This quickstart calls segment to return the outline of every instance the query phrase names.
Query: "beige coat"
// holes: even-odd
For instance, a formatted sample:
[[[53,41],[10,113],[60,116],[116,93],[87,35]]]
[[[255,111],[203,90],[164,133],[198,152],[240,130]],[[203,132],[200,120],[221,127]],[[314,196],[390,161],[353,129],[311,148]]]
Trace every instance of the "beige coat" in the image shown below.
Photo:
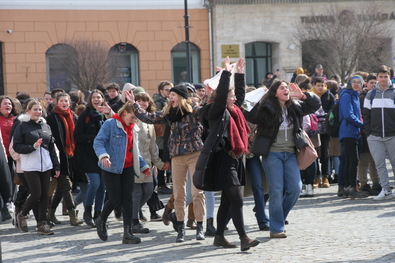
[[[139,145],[139,150],[140,154],[146,163],[152,168],[152,164],[158,168],[158,169],[162,169],[164,165],[162,161],[159,157],[159,151],[158,147],[156,143],[156,136],[155,132],[154,125],[145,123],[137,119],[137,124],[140,130],[138,135]],[[147,177],[141,174],[140,178],[135,177],[135,183],[142,183],[153,182],[152,176]]]

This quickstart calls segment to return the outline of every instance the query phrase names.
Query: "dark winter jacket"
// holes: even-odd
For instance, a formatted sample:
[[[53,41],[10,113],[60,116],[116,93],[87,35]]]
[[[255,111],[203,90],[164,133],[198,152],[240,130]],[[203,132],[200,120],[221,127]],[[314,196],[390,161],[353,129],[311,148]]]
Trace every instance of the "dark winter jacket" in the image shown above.
[[[45,119],[41,118],[39,122],[32,121],[28,115],[22,114],[18,118],[21,122],[16,128],[13,137],[13,148],[17,153],[26,155],[31,154],[32,159],[26,158],[26,163],[20,165],[32,168],[24,171],[40,171],[42,172],[48,170],[48,169],[42,167],[44,163],[48,163],[52,162],[52,167],[55,171],[59,171],[60,167],[59,162],[54,145],[54,138],[51,132],[50,126],[46,123]],[[41,146],[36,150],[33,145],[41,138],[43,139]]]
[[[253,109],[249,112],[245,111],[244,113],[246,120],[254,124],[257,124],[257,135],[263,136],[267,141],[265,147],[262,151],[266,153],[264,156],[265,157],[269,154],[271,146],[276,140],[278,131],[282,121],[278,120],[273,121],[276,112],[273,105],[271,101],[267,101],[262,104],[260,102],[255,105]],[[321,105],[320,98],[313,93],[309,92],[304,92],[307,98],[302,101],[297,100],[293,100],[293,108],[295,112],[298,117],[293,121],[294,133],[294,139],[301,130],[303,121],[303,116],[313,113],[318,110]],[[299,149],[298,145],[295,146]]]
[[[93,144],[94,140],[100,129],[105,120],[106,120],[104,115],[100,115],[96,117],[92,116],[91,112],[91,108],[88,106],[85,111],[82,112],[77,121],[74,132],[74,136],[76,145],[74,153],[74,169],[80,171],[84,173],[99,173],[102,171],[98,165],[98,159],[96,154],[93,148]]]
[[[65,131],[64,126],[61,119],[60,118],[57,113],[52,112],[46,119],[48,124],[51,128],[53,137],[55,138],[55,143],[59,151],[60,163],[60,170],[61,174],[70,175],[72,175],[72,158],[68,158],[65,151],[64,147],[65,143]],[[77,119],[76,115],[74,115],[74,123],[76,123]]]
[[[388,88],[382,91],[377,83],[375,89],[376,93],[373,99],[372,94],[373,90],[369,91],[365,98],[363,110],[363,116],[365,128],[365,132],[368,137],[371,134],[375,136],[384,137],[388,137],[395,136],[395,89],[390,81],[388,83]]]

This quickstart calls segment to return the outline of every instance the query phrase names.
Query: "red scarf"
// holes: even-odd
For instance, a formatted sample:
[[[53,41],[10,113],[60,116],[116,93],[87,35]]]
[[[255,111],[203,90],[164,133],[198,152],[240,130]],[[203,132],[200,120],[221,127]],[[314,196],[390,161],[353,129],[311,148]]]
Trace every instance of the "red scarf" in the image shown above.
[[[229,137],[232,150],[236,157],[238,157],[242,154],[248,152],[248,135],[250,132],[250,130],[244,117],[244,116],[239,107],[235,106],[228,108],[230,113],[229,130]]]
[[[127,143],[125,159],[124,166],[123,168],[127,168],[133,166],[133,128],[135,124],[135,123],[130,124],[132,125],[127,126],[126,124],[120,116],[116,113],[111,117],[121,122],[125,131],[127,135]]]
[[[56,106],[53,111],[60,117],[64,126],[65,132],[65,143],[64,148],[67,156],[73,156],[74,154],[75,145],[74,138],[74,134],[73,136],[75,125],[74,127],[73,113],[70,108],[64,111],[58,106]]]

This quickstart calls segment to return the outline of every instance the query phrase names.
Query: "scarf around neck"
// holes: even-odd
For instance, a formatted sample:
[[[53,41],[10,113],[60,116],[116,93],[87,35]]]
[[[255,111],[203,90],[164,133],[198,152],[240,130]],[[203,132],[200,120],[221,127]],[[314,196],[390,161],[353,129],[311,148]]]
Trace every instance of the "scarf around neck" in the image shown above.
[[[67,156],[73,156],[75,147],[74,137],[73,132],[74,134],[74,127],[75,129],[73,118],[73,114],[70,108],[66,110],[62,110],[59,106],[56,106],[53,111],[55,113],[59,116],[63,124],[65,131],[65,143],[64,148]]]
[[[182,118],[189,114],[189,112],[185,112],[183,116],[181,112],[178,108],[171,108],[169,112],[169,114],[167,114],[167,118],[171,121],[169,122],[176,122],[181,121]]]
[[[323,92],[321,94],[319,93],[318,92],[315,88],[312,89],[315,94],[321,98],[322,95],[326,93],[327,89],[327,87],[324,87]]]
[[[229,137],[232,150],[236,157],[238,157],[242,154],[248,152],[248,135],[250,132],[248,125],[241,111],[236,105],[231,108],[227,108],[230,114],[229,129]]]
[[[127,142],[126,153],[125,157],[124,168],[129,168],[127,167],[133,166],[133,128],[135,124],[136,123],[132,123],[132,124],[128,126],[124,121],[121,116],[118,115],[118,112],[111,117],[121,122],[122,125],[127,135]]]

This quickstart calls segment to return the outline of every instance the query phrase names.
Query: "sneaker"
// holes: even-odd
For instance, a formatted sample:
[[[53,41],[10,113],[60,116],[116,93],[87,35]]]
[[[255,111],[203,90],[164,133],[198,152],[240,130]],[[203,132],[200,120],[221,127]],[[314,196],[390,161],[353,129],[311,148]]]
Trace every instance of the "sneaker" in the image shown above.
[[[371,188],[369,184],[364,184],[366,185],[361,186],[360,191],[367,192],[368,195],[371,196],[375,196],[379,194],[380,192],[375,190]]]
[[[386,191],[383,189],[382,190],[380,193],[380,194],[373,198],[374,201],[389,200],[393,199],[394,197],[394,196],[391,191],[392,190]]]
[[[38,226],[37,230],[37,234],[42,235],[52,235],[55,233],[51,231],[49,225],[45,222],[43,223],[39,226]]]
[[[161,186],[163,187],[158,187],[158,191],[157,189],[158,194],[172,194],[173,192],[173,190],[167,186]]]
[[[151,221],[162,221],[162,217],[158,214],[156,212],[152,214],[151,213],[150,220]]]
[[[26,217],[22,215],[22,212],[21,212],[17,215],[18,227],[22,232],[28,232],[28,229]]]
[[[144,228],[142,224],[140,222],[139,224],[133,225],[132,228],[132,233],[149,233],[149,229],[148,228]]]
[[[370,195],[366,192],[357,191],[356,188],[350,188],[348,197],[351,199],[360,198],[366,198]]]

